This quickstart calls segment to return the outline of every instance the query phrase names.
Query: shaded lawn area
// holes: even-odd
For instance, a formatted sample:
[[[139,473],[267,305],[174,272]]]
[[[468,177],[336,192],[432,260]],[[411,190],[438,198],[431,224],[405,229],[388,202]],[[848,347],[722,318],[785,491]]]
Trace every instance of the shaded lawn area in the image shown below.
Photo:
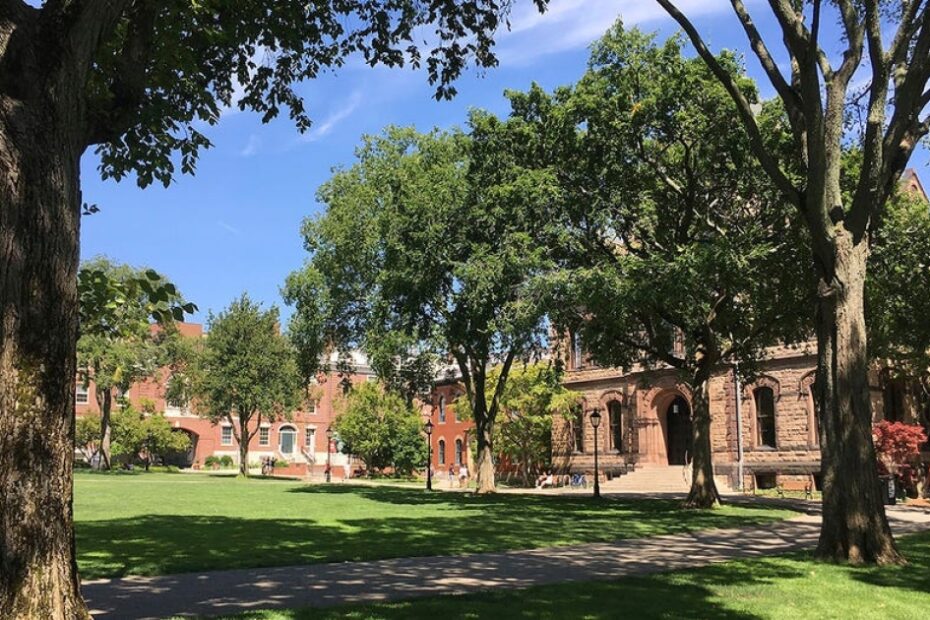
[[[599,619],[618,618],[696,618],[713,620],[817,618],[923,620],[930,617],[930,532],[901,539],[902,548],[912,564],[905,567],[857,568],[812,562],[806,554],[729,562],[691,570],[640,577],[630,577],[606,583],[590,582],[539,587],[523,590],[427,598],[407,602],[287,611],[260,611],[234,616],[237,620],[386,620],[512,618],[556,619],[573,618]]]
[[[674,500],[609,500],[597,502],[588,497],[499,494],[489,497],[383,486],[327,485],[268,479],[243,480],[194,474],[105,474],[76,473],[74,502],[78,564],[83,578],[128,575],[153,575],[221,569],[273,566],[534,548],[588,542],[599,542],[693,530],[764,523],[793,515],[787,510],[761,506],[732,506],[706,511],[681,511]]]

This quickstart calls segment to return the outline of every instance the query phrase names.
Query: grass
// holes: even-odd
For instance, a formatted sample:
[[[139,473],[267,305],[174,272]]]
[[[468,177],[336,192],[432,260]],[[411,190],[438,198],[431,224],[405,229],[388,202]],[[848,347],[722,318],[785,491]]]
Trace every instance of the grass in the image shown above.
[[[328,485],[269,479],[246,480],[202,474],[75,474],[75,515],[78,565],[84,578],[129,575],[155,575],[219,569],[258,567],[532,548],[630,538],[701,529],[763,523],[791,516],[790,511],[760,506],[732,506],[706,511],[680,511],[673,500],[609,500],[598,502],[588,497],[500,494],[490,497],[383,486]]]
[[[926,620],[930,606],[930,532],[903,538],[900,543],[911,564],[904,567],[861,568],[815,563],[803,554],[729,562],[696,569],[600,583],[594,582],[538,587],[522,590],[427,598],[404,602],[283,611],[260,611],[234,616],[238,620],[385,620],[513,618],[555,619],[570,618],[600,619],[617,618],[696,618],[712,620],[766,619],[783,620],[806,618]]]

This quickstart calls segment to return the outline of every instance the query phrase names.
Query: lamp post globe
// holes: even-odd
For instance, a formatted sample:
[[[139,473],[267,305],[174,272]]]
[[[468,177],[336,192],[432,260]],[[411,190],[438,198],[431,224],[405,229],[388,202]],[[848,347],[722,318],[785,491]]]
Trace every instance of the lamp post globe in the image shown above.
[[[595,408],[592,412],[590,418],[592,426],[594,430],[594,498],[600,498],[599,474],[598,459],[598,430],[601,420],[601,414],[599,409]]]
[[[433,428],[433,424],[431,420],[428,420],[424,426],[424,430],[427,437],[427,446],[428,450],[427,457],[427,472],[426,491],[432,491],[432,465],[431,461],[432,457],[431,452],[431,435]]]

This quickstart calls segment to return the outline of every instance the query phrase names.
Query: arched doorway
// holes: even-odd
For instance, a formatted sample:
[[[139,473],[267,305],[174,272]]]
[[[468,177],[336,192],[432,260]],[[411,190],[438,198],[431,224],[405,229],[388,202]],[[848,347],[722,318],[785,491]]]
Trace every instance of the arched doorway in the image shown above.
[[[172,465],[181,468],[190,468],[193,464],[195,459],[198,439],[198,435],[192,431],[184,428],[174,428],[171,432],[183,433],[187,435],[189,439],[189,444],[186,450],[166,452],[163,456],[162,461],[164,465]]]
[[[279,451],[283,456],[288,457],[294,455],[296,448],[296,439],[297,435],[296,430],[293,426],[288,425],[280,428],[278,433],[279,441]]]
[[[692,438],[691,413],[689,405],[683,397],[677,396],[668,407],[666,415],[668,465],[685,465],[690,460],[692,452]]]

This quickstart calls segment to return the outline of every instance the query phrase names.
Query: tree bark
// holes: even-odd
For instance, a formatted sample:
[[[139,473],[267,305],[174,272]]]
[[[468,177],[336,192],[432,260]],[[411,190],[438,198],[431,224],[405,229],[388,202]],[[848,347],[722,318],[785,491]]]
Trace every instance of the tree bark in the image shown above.
[[[0,91],[0,499],[0,617],[58,619],[90,618],[80,594],[74,551],[72,508],[72,469],[74,453],[74,398],[76,373],[77,307],[77,282],[80,205],[79,175],[80,141],[73,133],[81,127],[63,111],[76,93],[63,89],[27,99],[15,99]],[[23,86],[30,84],[30,74],[22,73]]]
[[[100,467],[107,470],[111,470],[111,422],[112,400],[112,393],[109,389],[101,391],[97,400],[101,410],[101,437],[98,452],[101,459]]]
[[[249,477],[248,459],[249,447],[251,436],[248,430],[248,419],[240,416],[239,456],[239,475],[246,477]]]
[[[816,395],[821,414],[821,429],[823,496],[823,522],[817,550],[817,557],[837,562],[892,564],[903,562],[889,527],[877,479],[877,462],[871,431],[872,415],[868,381],[868,359],[863,298],[868,252],[868,237],[857,239],[840,227],[831,248],[833,256],[819,259],[820,293],[816,317],[818,348],[818,369]]]
[[[495,469],[493,458],[493,441],[492,434],[493,422],[489,417],[487,412],[475,409],[475,429],[477,445],[477,461],[476,465],[477,485],[477,494],[484,494],[496,492]]]
[[[719,495],[715,484],[712,457],[712,445],[710,433],[711,420],[709,394],[710,369],[702,366],[695,374],[692,384],[692,478],[690,490],[683,507],[701,509],[713,507],[719,500]]]

